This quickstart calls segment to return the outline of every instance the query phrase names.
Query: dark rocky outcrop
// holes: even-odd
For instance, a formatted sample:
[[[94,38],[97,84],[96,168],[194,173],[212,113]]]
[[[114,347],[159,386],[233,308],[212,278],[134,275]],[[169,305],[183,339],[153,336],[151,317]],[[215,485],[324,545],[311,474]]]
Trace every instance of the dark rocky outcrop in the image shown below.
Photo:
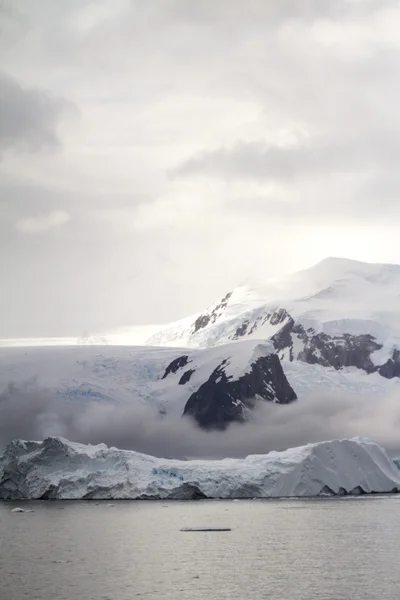
[[[181,368],[182,368],[187,365],[189,361],[189,357],[187,355],[183,355],[173,360],[167,367],[163,375],[162,379],[165,379],[168,375],[172,373],[174,374]]]
[[[190,416],[202,427],[206,429],[224,429],[232,422],[246,422],[249,410],[253,409],[257,401],[268,401],[286,404],[296,400],[297,396],[287,380],[277,355],[272,353],[259,358],[253,363],[250,372],[235,380],[228,378],[225,372],[226,361],[224,361],[215,369],[206,382],[202,384],[198,390],[192,394],[185,405],[184,416]]]
[[[233,337],[234,340],[236,340],[245,335],[246,335],[249,325],[249,320],[244,320],[242,324],[237,328],[235,333]]]
[[[283,324],[281,328],[270,338],[280,358],[284,357],[290,361],[299,360],[311,364],[319,364],[326,367],[332,367],[338,370],[344,367],[355,367],[364,371],[369,374],[377,372],[382,376],[389,379],[400,376],[400,350],[394,348],[392,357],[383,365],[377,366],[372,360],[371,355],[383,347],[372,335],[366,334],[355,335],[346,333],[336,336],[332,336],[322,332],[318,332],[311,327],[306,329],[293,318],[286,310],[281,308],[262,314],[255,315],[251,318],[246,316],[230,339],[237,340],[253,333],[267,322],[273,325]]]
[[[233,340],[237,340],[246,335],[250,335],[267,322],[274,326],[284,322],[287,319],[292,319],[285,309],[279,308],[278,309],[265,312],[263,309],[256,311],[256,313],[252,315],[252,319],[246,317],[243,322],[236,330],[231,339]]]
[[[270,339],[281,358],[286,352],[290,361],[299,360],[311,364],[319,364],[326,367],[332,367],[338,370],[344,367],[355,367],[364,371],[369,374],[377,372],[382,376],[386,378],[400,377],[400,351],[394,349],[392,357],[383,366],[376,366],[372,360],[371,355],[382,348],[382,344],[378,343],[372,335],[366,334],[354,335],[346,333],[338,336],[330,336],[324,333],[318,332],[311,328],[305,330],[303,326],[297,323],[290,317],[288,321],[280,331]],[[293,338],[298,339],[301,343],[302,349],[295,355]]]
[[[190,369],[186,371],[185,371],[181,377],[179,381],[179,385],[183,385],[187,383],[190,379],[192,375],[195,371],[194,369]]]
[[[229,300],[232,295],[232,292],[230,292],[210,311],[212,312],[207,312],[199,316],[194,323],[192,333],[196,333],[196,332],[210,324],[214,323],[227,306]]]
[[[371,354],[377,350],[381,349],[381,345],[375,342],[373,336],[369,335],[361,335],[355,336],[348,334],[332,337],[322,333],[309,332],[301,331],[302,328],[298,326],[294,330],[299,339],[301,339],[304,345],[302,350],[297,354],[297,359],[310,364],[319,364],[323,366],[330,366],[338,370],[344,367],[355,367],[363,370],[368,373],[372,373],[377,370],[371,359]]]
[[[379,367],[379,372],[381,376],[385,377],[390,379],[396,377],[400,377],[400,350],[395,349],[393,352],[392,358],[388,360],[385,364]]]

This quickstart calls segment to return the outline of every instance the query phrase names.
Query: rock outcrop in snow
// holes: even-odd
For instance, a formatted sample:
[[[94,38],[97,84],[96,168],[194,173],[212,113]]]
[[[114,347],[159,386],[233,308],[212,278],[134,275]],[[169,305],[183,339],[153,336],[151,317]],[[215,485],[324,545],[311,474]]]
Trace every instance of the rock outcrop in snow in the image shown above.
[[[288,404],[298,398],[289,383],[284,373],[277,354],[267,354],[256,359],[250,366],[248,372],[235,379],[230,378],[225,374],[225,360],[214,370],[207,381],[200,386],[198,390],[191,395],[185,406],[184,415],[193,417],[200,426],[206,429],[214,428],[223,429],[231,422],[243,422],[247,420],[249,411],[253,409],[257,401],[269,401],[281,404]]]
[[[103,444],[95,446],[85,446],[60,438],[49,438],[41,442],[12,441],[0,458],[0,498],[4,500],[39,499],[167,499],[226,498],[263,498],[400,492],[400,472],[382,447],[365,439],[342,440],[313,444],[280,452],[249,456],[244,459],[227,459],[216,461],[182,461],[161,459],[133,452],[109,448]]]

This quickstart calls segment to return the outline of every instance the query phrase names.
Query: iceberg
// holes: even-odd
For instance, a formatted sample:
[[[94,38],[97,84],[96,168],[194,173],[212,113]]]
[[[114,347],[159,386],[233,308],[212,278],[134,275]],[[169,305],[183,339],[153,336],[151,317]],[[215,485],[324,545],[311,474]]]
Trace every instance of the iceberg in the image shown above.
[[[343,439],[312,444],[280,452],[274,451],[264,455],[250,455],[243,459],[203,460],[184,461],[158,458],[132,451],[109,448],[104,444],[85,445],[69,441],[60,437],[50,437],[41,442],[14,440],[8,445],[0,457],[0,499],[7,500],[38,499],[186,499],[219,498],[231,499],[248,498],[313,497],[317,496],[400,492],[400,471],[382,447],[364,438]]]

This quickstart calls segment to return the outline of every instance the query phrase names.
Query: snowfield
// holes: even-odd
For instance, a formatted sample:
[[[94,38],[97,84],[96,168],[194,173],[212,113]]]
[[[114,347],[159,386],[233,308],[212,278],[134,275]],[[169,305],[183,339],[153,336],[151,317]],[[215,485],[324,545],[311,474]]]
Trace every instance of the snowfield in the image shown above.
[[[182,461],[161,459],[131,451],[109,448],[105,445],[87,446],[59,438],[48,438],[41,442],[15,440],[10,443],[0,458],[0,498],[6,500],[37,499],[168,499],[225,498],[274,498],[400,492],[400,472],[382,447],[366,439],[357,438],[318,443],[264,455],[254,455],[241,459],[227,459],[216,461]]]

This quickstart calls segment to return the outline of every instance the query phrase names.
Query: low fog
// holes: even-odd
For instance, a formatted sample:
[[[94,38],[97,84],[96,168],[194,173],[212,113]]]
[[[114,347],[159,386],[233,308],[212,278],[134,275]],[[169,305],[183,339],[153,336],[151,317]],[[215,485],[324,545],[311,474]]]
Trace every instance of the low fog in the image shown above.
[[[11,384],[0,395],[0,449],[15,438],[40,440],[48,436],[62,436],[74,441],[93,444],[103,442],[110,446],[134,450],[161,457],[196,458],[242,457],[254,453],[264,453],[313,442],[337,438],[361,436],[370,438],[383,446],[394,456],[400,456],[400,406],[398,391],[394,391],[385,397],[320,394],[304,397],[290,405],[278,405],[262,401],[251,414],[249,420],[245,425],[233,424],[224,432],[217,431],[205,432],[187,418],[160,417],[153,409],[136,403],[72,401],[40,390],[33,382],[20,387]]]

